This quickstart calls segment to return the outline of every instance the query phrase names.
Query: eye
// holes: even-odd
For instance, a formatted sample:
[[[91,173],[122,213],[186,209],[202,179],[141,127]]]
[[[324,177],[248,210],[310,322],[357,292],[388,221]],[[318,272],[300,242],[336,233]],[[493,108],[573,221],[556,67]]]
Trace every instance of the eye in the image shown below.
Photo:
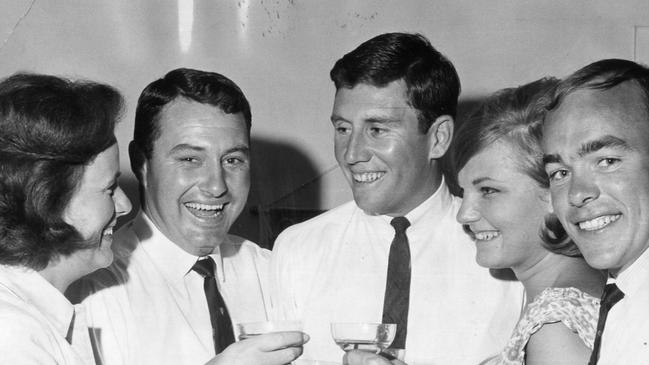
[[[235,165],[243,163],[244,161],[238,158],[233,157],[229,157],[224,160],[225,163],[229,165]]]
[[[114,196],[115,192],[118,187],[118,182],[114,182],[113,184],[106,189],[106,191],[111,197]]]
[[[379,127],[377,127],[373,126],[375,127],[370,127],[369,132],[370,130],[370,134],[376,136],[384,134],[386,131],[387,133],[387,129]]]
[[[190,156],[186,156],[188,157],[182,157],[178,158],[179,161],[184,162],[192,162],[190,163],[198,162],[198,158]]]
[[[559,182],[566,178],[568,174],[568,170],[564,169],[559,169],[548,172],[548,176],[551,183],[554,182]]]
[[[222,159],[222,164],[226,167],[232,167],[236,168],[241,166],[245,166],[248,162],[248,156],[245,154],[241,153],[237,153],[237,154],[226,156]]]
[[[481,187],[480,187],[479,191],[481,192],[483,196],[486,196],[494,194],[498,192],[499,192],[499,190],[491,187],[485,186]]]
[[[618,158],[614,158],[608,157],[607,158],[603,158],[601,159],[597,162],[597,166],[603,168],[609,168],[613,167],[622,161]]]
[[[335,133],[338,134],[342,135],[346,135],[350,133],[351,132],[351,128],[348,125],[341,123],[337,124],[334,124]]]

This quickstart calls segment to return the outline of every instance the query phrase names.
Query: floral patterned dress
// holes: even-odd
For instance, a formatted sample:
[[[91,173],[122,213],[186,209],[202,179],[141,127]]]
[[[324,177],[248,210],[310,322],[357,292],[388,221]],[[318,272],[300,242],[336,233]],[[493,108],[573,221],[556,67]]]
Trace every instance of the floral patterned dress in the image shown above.
[[[525,347],[531,336],[539,330],[544,324],[561,322],[579,336],[586,346],[592,349],[597,325],[600,300],[578,289],[572,288],[547,288],[538,295],[534,299],[526,308],[513,333],[508,343],[500,354],[483,362],[482,365],[525,365]]]

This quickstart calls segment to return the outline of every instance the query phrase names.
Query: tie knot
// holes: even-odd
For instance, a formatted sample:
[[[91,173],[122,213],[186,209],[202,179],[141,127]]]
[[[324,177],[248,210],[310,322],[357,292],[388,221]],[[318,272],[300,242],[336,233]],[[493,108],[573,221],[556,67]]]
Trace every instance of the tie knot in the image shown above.
[[[192,269],[204,277],[214,277],[215,265],[214,261],[210,256],[204,259],[200,259],[193,265]]]
[[[604,305],[610,308],[624,297],[624,293],[619,289],[615,283],[611,283],[606,285],[602,298],[601,305]]]
[[[404,233],[406,230],[410,225],[410,223],[407,218],[403,217],[394,217],[390,223],[394,228],[397,234],[398,233]]]

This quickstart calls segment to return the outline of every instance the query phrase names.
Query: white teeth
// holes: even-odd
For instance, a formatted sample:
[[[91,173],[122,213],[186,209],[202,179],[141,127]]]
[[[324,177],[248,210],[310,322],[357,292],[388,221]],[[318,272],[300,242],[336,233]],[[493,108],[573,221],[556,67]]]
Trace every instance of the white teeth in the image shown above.
[[[113,234],[113,227],[111,227],[106,229],[105,229],[103,233],[104,236],[112,236]]]
[[[621,215],[617,214],[615,215],[607,215],[598,217],[587,221],[579,222],[578,224],[579,228],[583,230],[590,231],[598,230],[603,228],[609,224],[618,220]]]
[[[212,205],[196,203],[187,203],[184,205],[188,207],[188,208],[205,211],[219,211],[223,210],[224,205],[223,204],[219,205]]]
[[[385,173],[383,172],[368,172],[364,173],[358,174],[353,174],[353,178],[355,182],[359,182],[366,183],[373,182],[379,179],[385,175]]]
[[[491,240],[501,235],[498,231],[483,231],[481,232],[475,232],[474,234],[474,238],[475,236],[476,240],[485,241]]]

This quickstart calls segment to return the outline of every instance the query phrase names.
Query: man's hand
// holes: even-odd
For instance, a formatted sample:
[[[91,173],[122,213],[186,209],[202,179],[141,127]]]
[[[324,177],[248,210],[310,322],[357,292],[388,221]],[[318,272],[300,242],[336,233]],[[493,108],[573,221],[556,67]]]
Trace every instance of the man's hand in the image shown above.
[[[343,358],[343,364],[346,365],[408,365],[400,360],[394,360],[390,361],[383,357],[374,353],[357,350],[353,350],[346,353]]]
[[[205,365],[282,365],[290,363],[302,354],[302,345],[308,341],[309,336],[301,332],[295,331],[289,331],[285,332],[277,332],[265,334],[249,338],[232,344]]]

